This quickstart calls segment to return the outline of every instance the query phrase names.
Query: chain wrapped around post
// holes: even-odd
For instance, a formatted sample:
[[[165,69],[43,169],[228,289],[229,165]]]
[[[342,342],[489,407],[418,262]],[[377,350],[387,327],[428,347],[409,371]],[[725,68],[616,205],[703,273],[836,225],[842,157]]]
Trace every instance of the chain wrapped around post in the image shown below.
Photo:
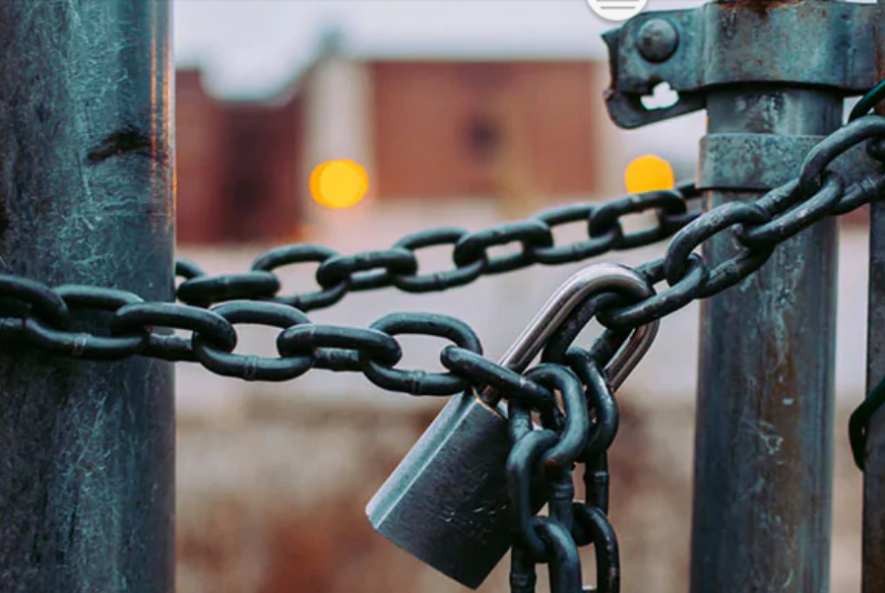
[[[608,519],[608,450],[618,429],[617,405],[612,395],[626,371],[603,370],[630,334],[698,300],[708,298],[737,284],[763,266],[780,244],[827,216],[844,214],[882,197],[885,181],[881,164],[885,117],[867,116],[852,121],[817,144],[807,156],[797,178],[769,192],[755,202],[729,203],[699,214],[692,186],[622,198],[606,204],[576,204],[545,211],[527,220],[475,232],[454,228],[433,229],[404,237],[390,249],[345,256],[317,245],[289,245],[260,255],[246,273],[209,276],[193,263],[179,260],[174,273],[185,280],[177,287],[178,303],[151,302],[118,287],[62,286],[52,288],[32,279],[0,274],[0,343],[28,345],[62,357],[113,362],[133,356],[198,363],[214,373],[250,381],[288,381],[315,369],[360,373],[382,389],[424,396],[447,396],[473,389],[495,389],[508,401],[511,450],[507,466],[516,544],[512,557],[511,586],[514,593],[534,590],[534,564],[550,563],[553,591],[579,591],[581,574],[576,548],[591,543],[595,546],[599,591],[616,593],[619,589],[618,543]],[[492,275],[536,265],[554,265],[580,261],[610,252],[653,244],[672,236],[664,256],[635,269],[650,286],[665,285],[641,298],[614,289],[587,299],[547,339],[541,365],[522,373],[484,358],[480,341],[469,325],[447,316],[419,313],[391,313],[364,329],[313,324],[306,312],[336,304],[348,293],[391,287],[414,293],[446,290]],[[434,335],[453,342],[440,353],[446,373],[396,368],[403,356],[398,334]],[[267,358],[233,353],[239,340],[235,326],[243,322],[278,328],[277,357]],[[318,291],[281,296],[276,269],[297,263],[316,263]],[[416,252],[427,246],[452,245],[452,270],[422,275]],[[714,236],[728,235],[740,249],[728,260],[712,266],[695,250]],[[555,245],[554,228],[581,220],[587,224],[587,238],[571,245]],[[590,319],[596,319],[608,329],[588,351],[570,345]],[[656,213],[652,228],[627,234],[622,227],[621,217],[643,212]],[[575,503],[572,475],[575,465],[583,465],[584,501]],[[872,410],[866,409],[852,422],[852,434],[860,439]],[[518,244],[517,254],[491,257],[489,247]],[[549,517],[533,516],[539,502],[549,502]],[[540,413],[541,427],[531,424],[531,411]],[[556,391],[563,395],[564,410],[554,405]]]
[[[885,138],[885,117],[867,116],[855,120],[819,143],[808,156],[797,179],[773,190],[754,203],[728,204],[700,215],[693,186],[684,183],[674,191],[627,196],[602,205],[574,204],[545,211],[523,222],[504,224],[479,232],[448,228],[433,229],[403,237],[392,249],[345,256],[317,245],[292,245],[274,249],[257,258],[248,273],[209,276],[193,263],[179,259],[174,272],[183,279],[177,289],[178,303],[150,303],[125,290],[85,286],[52,288],[29,278],[0,274],[0,339],[17,340],[67,357],[91,360],[115,360],[138,355],[173,361],[198,362],[213,372],[247,380],[286,381],[314,369],[367,373],[368,379],[386,389],[417,394],[450,395],[465,389],[468,377],[429,375],[408,371],[389,372],[402,356],[395,334],[414,333],[444,337],[469,350],[479,352],[479,344],[468,327],[448,317],[413,314],[387,316],[366,329],[314,325],[305,313],[337,303],[349,292],[394,287],[407,292],[441,291],[466,284],[484,275],[524,268],[535,264],[554,265],[582,261],[608,252],[649,245],[672,236],[665,256],[636,268],[652,283],[668,285],[653,296],[628,304],[611,295],[598,317],[610,329],[628,330],[667,316],[695,300],[707,298],[732,287],[763,265],[778,245],[826,216],[844,214],[881,197],[885,176],[865,163],[847,168],[861,176],[849,184],[831,164],[862,142]],[[278,358],[268,359],[232,354],[237,342],[236,323],[251,323],[280,328],[277,344]],[[319,291],[281,296],[276,270],[285,265],[316,262]],[[744,248],[736,256],[711,268],[694,250],[714,235],[729,234]],[[449,271],[421,275],[416,253],[422,247],[452,244],[455,267]],[[586,220],[588,239],[562,246],[554,246],[553,231],[559,225]],[[642,212],[655,212],[657,222],[649,229],[627,234],[619,218]],[[75,331],[77,312],[86,309],[104,312],[104,327]],[[516,243],[522,248],[518,254],[493,258],[486,253],[489,247]],[[871,142],[868,151],[877,156],[879,142]],[[190,332],[187,336],[175,335],[172,330]],[[864,158],[860,150],[850,154]]]

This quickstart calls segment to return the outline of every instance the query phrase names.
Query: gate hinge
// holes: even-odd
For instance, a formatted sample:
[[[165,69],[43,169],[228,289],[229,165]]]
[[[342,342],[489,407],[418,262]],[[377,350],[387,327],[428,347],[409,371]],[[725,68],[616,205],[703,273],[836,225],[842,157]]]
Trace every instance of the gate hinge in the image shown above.
[[[706,91],[709,87],[736,84],[773,84],[800,87],[832,88],[847,96],[861,94],[877,84],[876,48],[881,26],[875,4],[848,3],[835,0],[719,0],[695,9],[651,12],[637,15],[622,26],[602,35],[609,49],[611,85],[604,96],[610,116],[620,128],[635,128],[704,108]],[[666,108],[650,109],[643,106],[642,98],[650,96],[659,83],[667,83],[678,95],[678,101]]]

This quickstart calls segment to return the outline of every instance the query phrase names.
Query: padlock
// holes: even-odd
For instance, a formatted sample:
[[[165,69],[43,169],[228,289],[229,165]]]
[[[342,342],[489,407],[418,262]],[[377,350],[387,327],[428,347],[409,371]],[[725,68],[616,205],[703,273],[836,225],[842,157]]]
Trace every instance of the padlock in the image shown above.
[[[506,409],[500,402],[502,396],[489,388],[479,394],[468,392],[452,398],[367,505],[366,512],[373,527],[390,541],[425,563],[467,587],[477,589],[506,553],[512,544],[506,469],[510,447]],[[629,268],[613,264],[594,264],[574,274],[553,295],[498,363],[521,374],[543,348],[547,339],[575,307],[594,295],[613,290],[646,298],[655,292],[644,278]],[[645,353],[658,328],[655,322],[633,332],[627,342],[607,368],[623,378],[638,361],[637,352]]]
[[[467,587],[477,588],[510,547],[508,499],[504,469],[510,447],[507,422],[500,409],[494,409],[471,392],[453,397],[371,500],[365,511],[377,531],[414,556]]]

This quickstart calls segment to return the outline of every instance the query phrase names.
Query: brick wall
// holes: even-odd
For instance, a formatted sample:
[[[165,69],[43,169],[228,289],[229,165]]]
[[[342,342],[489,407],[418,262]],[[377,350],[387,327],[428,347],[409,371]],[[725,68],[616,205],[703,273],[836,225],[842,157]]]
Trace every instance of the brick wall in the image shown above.
[[[394,198],[491,195],[524,191],[546,195],[587,193],[596,190],[593,111],[592,103],[599,100],[600,90],[594,86],[594,69],[602,66],[586,62],[390,62],[372,63],[373,113],[377,189],[380,198]]]
[[[297,238],[309,182],[304,178],[300,167],[303,141],[300,102],[297,98],[275,106],[245,103],[231,105],[228,109],[228,127],[229,133],[227,163],[228,186],[226,190],[227,199],[226,240],[233,242],[247,242],[274,243]]]
[[[472,200],[505,197],[504,204],[524,204],[527,212],[558,197],[606,195],[606,175],[611,149],[601,154],[611,124],[599,120],[601,86],[607,78],[603,64],[581,61],[520,62],[426,61],[370,61],[363,63],[370,91],[358,104],[368,103],[365,111],[352,103],[331,100],[349,87],[315,88],[314,106],[338,106],[323,118],[310,107],[303,91],[316,82],[309,76],[300,81],[301,89],[265,102],[223,102],[206,92],[198,70],[182,70],[177,73],[177,235],[179,244],[276,243],[300,240],[309,204],[308,146],[322,139],[323,130],[337,121],[367,126],[373,200]],[[843,218],[846,225],[865,224],[867,212],[865,208]],[[338,147],[323,159],[348,157],[358,146]],[[348,110],[361,113],[335,113]]]
[[[597,173],[598,156],[594,151],[594,102],[599,102],[599,65],[586,62],[448,62],[366,61],[371,94],[367,114],[374,162],[373,189],[376,197],[418,200],[504,196],[584,194],[598,190],[600,177]],[[311,127],[303,91],[264,102],[224,102],[211,95],[203,85],[199,70],[180,70],[177,75],[178,240],[180,244],[271,243],[297,239],[305,217],[309,172],[303,168],[309,135],[323,132]],[[310,76],[300,82],[309,88]]]
[[[226,187],[224,159],[227,146],[226,124],[227,118],[223,106],[207,94],[202,84],[200,72],[193,70],[179,70],[176,76],[176,115],[177,217],[176,221],[178,242],[186,244],[209,244],[223,241],[224,220],[226,213],[221,206]]]
[[[183,245],[203,245],[225,243],[272,243],[296,239],[301,226],[304,202],[308,185],[301,169],[303,130],[302,102],[297,96],[269,103],[221,101],[207,92],[198,71],[182,70],[177,73],[176,115],[177,121],[177,241]]]

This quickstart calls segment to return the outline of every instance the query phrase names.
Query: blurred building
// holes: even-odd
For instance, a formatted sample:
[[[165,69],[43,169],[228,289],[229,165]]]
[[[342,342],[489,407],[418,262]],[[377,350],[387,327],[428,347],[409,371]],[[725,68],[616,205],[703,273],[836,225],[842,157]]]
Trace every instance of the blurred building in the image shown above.
[[[619,153],[600,97],[608,80],[607,65],[581,57],[557,56],[526,59],[505,56],[479,61],[458,55],[416,59],[397,55],[344,55],[333,42],[323,45],[314,60],[274,96],[262,101],[224,101],[213,96],[204,85],[200,70],[178,70],[176,85],[178,186],[178,242],[183,245],[254,242],[267,243],[299,239],[306,225],[314,225],[325,214],[309,200],[309,176],[314,166],[331,159],[350,158],[368,168],[371,184],[368,197],[359,206],[364,215],[380,204],[494,202],[510,213],[533,210],[541,196],[545,202],[600,196],[616,192],[622,166],[610,165]]]

